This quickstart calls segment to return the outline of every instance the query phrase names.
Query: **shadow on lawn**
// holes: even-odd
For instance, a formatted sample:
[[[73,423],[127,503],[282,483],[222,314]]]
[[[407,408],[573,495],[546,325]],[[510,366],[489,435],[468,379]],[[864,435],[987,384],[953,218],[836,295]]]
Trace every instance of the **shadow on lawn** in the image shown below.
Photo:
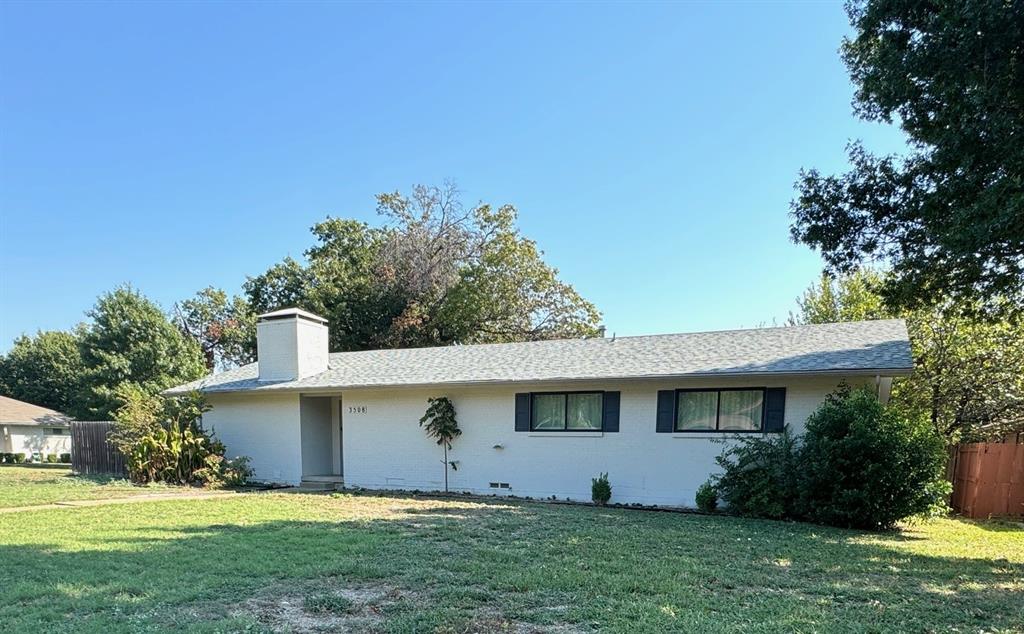
[[[705,516],[494,501],[412,499],[389,497],[388,517],[336,521],[252,521],[171,527],[141,524],[129,534],[100,535],[81,550],[64,550],[59,545],[0,546],[0,620],[11,625],[57,626],[69,623],[87,629],[132,630],[129,621],[155,627],[188,627],[241,617],[275,630],[290,624],[302,631],[301,598],[326,593],[335,597],[372,587],[380,605],[363,605],[359,630],[390,627],[394,618],[416,630],[448,626],[458,631],[531,630],[691,630],[705,622],[724,629],[748,629],[753,622],[767,629],[859,630],[868,629],[1010,629],[1021,626],[1021,593],[1012,589],[1024,573],[1022,565],[978,559],[923,556],[898,547],[852,542],[860,533],[808,525]],[[291,611],[269,616],[252,605],[285,596]]]

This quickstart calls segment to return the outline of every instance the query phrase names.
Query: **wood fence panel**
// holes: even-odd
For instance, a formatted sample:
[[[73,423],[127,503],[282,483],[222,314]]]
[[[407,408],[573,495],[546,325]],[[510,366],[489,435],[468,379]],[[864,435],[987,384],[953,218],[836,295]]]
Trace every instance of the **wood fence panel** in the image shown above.
[[[88,421],[72,421],[71,426],[72,452],[72,468],[75,473],[91,475],[96,474],[103,474],[126,475],[123,455],[111,446],[107,439],[107,435],[113,426],[113,422],[105,421],[96,422]]]
[[[1024,444],[1014,443],[972,443],[960,445],[954,455],[953,468],[953,493],[951,497],[951,504],[955,510],[968,517],[981,518],[1002,515],[1024,516]]]

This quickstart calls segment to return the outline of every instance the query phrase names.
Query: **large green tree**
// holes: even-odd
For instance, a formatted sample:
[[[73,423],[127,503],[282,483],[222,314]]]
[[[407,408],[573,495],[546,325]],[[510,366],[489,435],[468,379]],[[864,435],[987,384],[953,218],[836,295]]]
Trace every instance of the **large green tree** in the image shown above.
[[[12,348],[7,354],[0,356],[0,392],[9,397],[53,409],[72,416],[81,416],[84,366],[79,349],[79,332],[41,331],[34,336],[21,336],[16,339]]]
[[[206,371],[203,354],[198,343],[180,332],[157,305],[136,290],[126,286],[100,296],[92,310],[86,314],[93,320],[84,328],[80,341],[81,358],[85,367],[84,380],[86,387],[82,393],[85,405],[83,414],[95,420],[108,420],[124,403],[119,394],[133,388],[149,394],[204,376]]]
[[[899,317],[906,318],[915,364],[913,375],[894,382],[893,401],[914,413],[923,413],[930,419],[935,430],[950,442],[996,438],[1007,432],[1024,430],[1024,330],[1007,317],[979,318],[977,307],[948,302],[919,309],[893,311],[885,308],[880,292],[885,286],[885,277],[868,269],[835,278],[824,276],[820,282],[811,286],[798,301],[799,309],[788,321],[793,324]]]
[[[508,205],[495,209],[487,204],[464,207],[453,184],[440,187],[416,186],[408,197],[397,191],[377,195],[377,210],[383,221],[379,227],[349,219],[329,218],[311,228],[317,242],[306,253],[306,265],[289,258],[247,281],[244,290],[257,313],[293,305],[321,314],[330,321],[331,350],[343,350],[516,341],[585,336],[596,333],[600,316],[595,307],[559,278],[556,270],[543,261],[543,253],[516,229],[516,209]]]
[[[202,350],[208,370],[224,369],[252,362],[255,358],[255,313],[243,297],[230,297],[222,290],[207,286],[192,298],[176,303],[173,310],[173,320],[182,333],[196,341]]]
[[[913,308],[952,299],[980,310],[1021,312],[1024,301],[1024,2],[1003,0],[852,0],[846,7],[856,34],[843,42],[842,55],[856,86],[855,113],[866,120],[898,123],[910,141],[906,156],[875,156],[857,142],[848,149],[852,170],[842,175],[823,175],[813,169],[801,171],[792,208],[792,237],[821,251],[831,272],[847,273],[870,261],[885,261],[892,271],[879,289],[890,306]]]

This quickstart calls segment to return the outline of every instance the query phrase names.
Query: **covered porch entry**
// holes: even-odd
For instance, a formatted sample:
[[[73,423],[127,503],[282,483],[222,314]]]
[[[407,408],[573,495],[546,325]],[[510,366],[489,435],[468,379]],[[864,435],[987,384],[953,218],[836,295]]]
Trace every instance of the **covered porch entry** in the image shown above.
[[[343,439],[343,421],[340,394],[324,395],[300,395],[301,472],[301,487],[310,490],[332,490],[343,487],[344,482],[344,470],[342,445]]]

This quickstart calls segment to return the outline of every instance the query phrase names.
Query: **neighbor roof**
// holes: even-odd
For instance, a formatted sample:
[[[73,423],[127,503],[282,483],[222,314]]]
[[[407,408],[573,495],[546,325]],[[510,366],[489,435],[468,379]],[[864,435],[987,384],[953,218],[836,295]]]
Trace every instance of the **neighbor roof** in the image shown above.
[[[254,363],[167,390],[169,396],[197,389],[203,392],[278,391],[308,391],[363,387],[412,386],[680,377],[815,374],[821,373],[904,375],[912,370],[912,360],[906,327],[902,319],[664,335],[580,339],[331,353],[328,371],[298,380],[276,382],[258,381],[258,365]]]
[[[67,426],[70,422],[70,418],[59,412],[4,396],[0,396],[0,424],[34,425],[47,426]]]

